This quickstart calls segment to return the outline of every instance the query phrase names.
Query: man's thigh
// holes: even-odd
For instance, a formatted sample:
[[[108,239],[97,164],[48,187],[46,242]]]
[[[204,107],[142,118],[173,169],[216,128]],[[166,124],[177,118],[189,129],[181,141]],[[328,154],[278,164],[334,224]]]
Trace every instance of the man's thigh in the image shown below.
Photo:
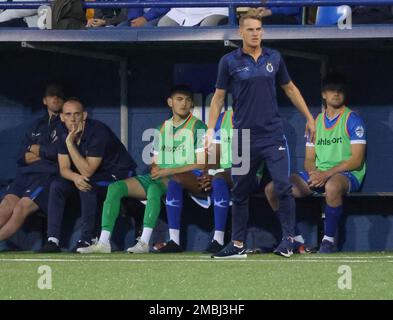
[[[193,171],[177,174],[172,177],[172,179],[176,181],[182,185],[184,189],[193,194],[199,194],[203,193],[203,191],[199,183],[198,177],[202,176],[202,172],[199,170],[193,170]]]
[[[275,137],[270,139],[270,143],[265,146],[262,150],[261,153],[274,184],[276,191],[281,190],[288,189],[290,186],[289,180],[290,172],[290,159],[288,147],[285,137]]]
[[[11,187],[9,193],[17,194],[18,198],[29,199],[37,205],[39,209],[40,209],[47,213],[48,207],[48,203],[50,186],[51,182],[55,179],[55,175],[48,173],[35,173],[33,174],[27,174],[19,176]]]
[[[139,200],[146,200],[146,199],[148,192],[149,186],[153,184],[157,184],[158,186],[164,190],[166,190],[167,186],[167,179],[158,179],[156,180],[152,179],[151,174],[147,174],[143,175],[138,175],[134,177],[124,180],[124,182],[126,182],[128,189],[128,196]]]

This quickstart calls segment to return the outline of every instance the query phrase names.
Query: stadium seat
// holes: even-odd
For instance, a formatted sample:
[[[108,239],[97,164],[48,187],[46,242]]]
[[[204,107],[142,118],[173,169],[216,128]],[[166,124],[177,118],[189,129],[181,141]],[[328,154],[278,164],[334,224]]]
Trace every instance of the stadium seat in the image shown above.
[[[351,10],[349,6],[343,5],[341,6],[331,6],[327,7],[323,6],[318,7],[317,11],[316,22],[315,24],[321,26],[336,25],[340,17],[344,16],[348,16],[348,14]]]

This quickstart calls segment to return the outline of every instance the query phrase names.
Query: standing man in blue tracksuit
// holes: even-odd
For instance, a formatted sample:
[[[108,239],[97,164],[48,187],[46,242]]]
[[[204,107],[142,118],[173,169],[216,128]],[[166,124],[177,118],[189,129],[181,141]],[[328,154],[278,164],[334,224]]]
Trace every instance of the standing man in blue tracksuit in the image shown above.
[[[239,30],[244,46],[226,55],[220,60],[215,93],[211,103],[208,127],[207,144],[210,145],[216,122],[224,103],[227,90],[232,93],[234,113],[234,129],[239,129],[239,136],[234,133],[232,146],[233,158],[232,176],[234,184],[232,191],[233,206],[232,217],[232,241],[218,253],[214,254],[212,258],[223,258],[232,257],[241,258],[246,257],[244,243],[249,212],[248,207],[249,195],[252,189],[256,173],[263,160],[274,182],[275,189],[279,199],[279,216],[281,224],[283,239],[274,252],[287,258],[292,255],[295,220],[295,204],[289,181],[289,156],[287,143],[284,134],[282,121],[279,115],[276,97],[276,83],[280,86],[294,105],[307,118],[306,132],[313,142],[315,131],[315,125],[314,120],[301,94],[289,77],[286,66],[279,52],[261,46],[262,34],[262,24],[257,10],[251,9],[247,14],[241,17]],[[235,149],[239,149],[242,158],[249,157],[249,163],[236,163],[237,154]],[[243,142],[243,137],[249,133],[250,141]],[[239,169],[248,165],[250,169],[245,172]]]
[[[73,193],[78,192],[81,204],[82,234],[74,250],[79,252],[79,248],[90,246],[94,235],[96,224],[96,214],[100,212],[99,205],[105,199],[107,186],[111,183],[134,175],[136,164],[120,141],[108,126],[99,121],[88,118],[88,114],[81,102],[76,98],[70,98],[65,102],[60,116],[63,123],[62,130],[59,135],[58,160],[61,177],[53,181],[50,188],[48,211],[48,241],[39,252],[43,253],[60,252],[59,242],[63,215],[67,200]]]
[[[56,128],[60,121],[59,114],[62,108],[64,101],[64,96],[63,89],[58,85],[52,84],[47,86],[43,99],[43,103],[46,107],[45,115],[34,121],[26,132],[22,145],[22,151],[18,161],[18,165],[17,174],[15,180],[11,183],[6,191],[6,195],[0,204],[0,241],[7,239],[13,235],[22,225],[26,217],[40,209],[47,214],[49,187],[51,181],[58,175],[57,154],[57,149],[58,133]]]

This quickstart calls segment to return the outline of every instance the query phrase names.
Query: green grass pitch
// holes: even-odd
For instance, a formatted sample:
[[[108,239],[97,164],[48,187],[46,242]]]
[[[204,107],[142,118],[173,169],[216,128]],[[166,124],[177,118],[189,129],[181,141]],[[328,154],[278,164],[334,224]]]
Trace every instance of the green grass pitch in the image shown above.
[[[132,255],[124,253],[117,253],[98,255],[56,254],[46,255],[21,252],[0,253],[0,299],[142,299],[146,300],[163,299],[167,300],[178,299],[304,299],[393,299],[393,253],[340,253],[329,255],[295,255],[288,260],[271,254],[259,254],[249,255],[247,259],[215,260],[206,255],[199,253],[169,254],[144,254]],[[52,289],[40,289],[39,284],[44,282],[42,276],[48,276],[48,272],[39,273],[39,266],[50,266]],[[339,268],[344,265],[350,267],[343,273],[339,273]]]

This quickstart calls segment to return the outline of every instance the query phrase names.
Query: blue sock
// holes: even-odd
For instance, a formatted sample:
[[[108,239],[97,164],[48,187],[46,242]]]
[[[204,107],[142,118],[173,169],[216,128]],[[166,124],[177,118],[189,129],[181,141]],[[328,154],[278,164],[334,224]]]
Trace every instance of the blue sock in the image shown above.
[[[225,231],[226,224],[228,213],[229,207],[230,195],[228,187],[224,179],[222,178],[217,178],[212,180],[212,196],[214,203],[214,213],[215,231]]]
[[[330,206],[326,204],[325,209],[325,234],[326,236],[334,238],[335,237],[338,224],[341,215],[343,210],[343,206],[342,205],[338,207],[330,207]]]
[[[169,229],[175,229],[179,230],[180,228],[181,213],[183,205],[183,189],[182,185],[175,181],[170,180],[168,184],[167,194],[166,199],[166,208],[167,212],[168,224]]]

